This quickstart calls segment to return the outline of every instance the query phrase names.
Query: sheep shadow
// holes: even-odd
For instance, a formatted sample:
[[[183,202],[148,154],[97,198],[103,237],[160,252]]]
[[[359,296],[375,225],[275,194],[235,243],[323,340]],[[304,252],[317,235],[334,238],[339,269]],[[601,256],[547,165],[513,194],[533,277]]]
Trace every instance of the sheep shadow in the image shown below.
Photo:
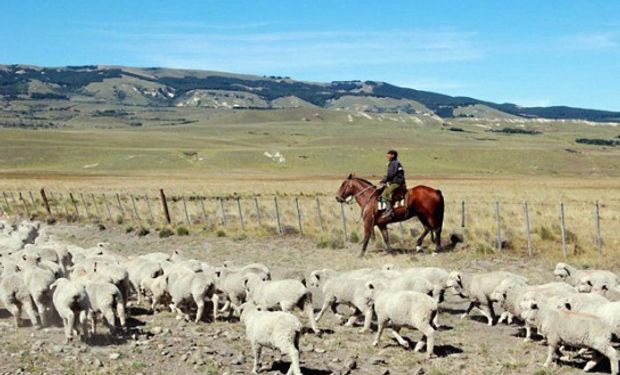
[[[466,309],[453,308],[447,307],[440,307],[439,311],[443,313],[446,313],[452,315],[460,315],[466,312]]]
[[[321,337],[325,335],[331,335],[335,333],[335,331],[331,329],[326,328],[324,329],[319,328],[320,332],[317,336]],[[304,335],[308,335],[308,334],[312,335],[316,335],[313,330],[309,327],[304,326],[303,328],[302,326],[301,333]]]
[[[436,345],[434,348],[434,352],[437,356],[442,358],[455,354],[459,354],[464,352],[461,348],[451,345],[447,344],[449,345]]]
[[[8,310],[4,309],[0,309],[0,319],[5,319],[12,318],[12,315]]]
[[[269,371],[277,371],[283,374],[286,374],[290,367],[291,363],[282,361],[275,361]],[[304,375],[327,375],[332,374],[332,371],[319,369],[313,369],[301,366],[301,370]]]
[[[154,315],[154,311],[151,310],[140,306],[132,306],[128,308],[128,315],[135,316]]]
[[[108,332],[104,333],[91,334],[87,341],[90,346],[104,347],[111,346],[116,346],[126,344],[128,341],[126,333],[122,333],[117,331],[117,332],[113,334]]]
[[[454,329],[454,327],[453,326],[441,325],[441,324],[435,329],[438,331],[450,331]]]

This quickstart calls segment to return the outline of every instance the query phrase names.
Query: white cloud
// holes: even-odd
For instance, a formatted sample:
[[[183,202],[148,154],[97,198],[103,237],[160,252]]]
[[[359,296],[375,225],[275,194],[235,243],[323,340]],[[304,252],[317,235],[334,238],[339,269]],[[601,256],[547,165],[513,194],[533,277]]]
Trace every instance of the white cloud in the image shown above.
[[[560,39],[559,43],[561,48],[566,49],[593,50],[612,49],[619,46],[618,35],[613,32],[592,32],[588,33],[579,33],[565,36]]]

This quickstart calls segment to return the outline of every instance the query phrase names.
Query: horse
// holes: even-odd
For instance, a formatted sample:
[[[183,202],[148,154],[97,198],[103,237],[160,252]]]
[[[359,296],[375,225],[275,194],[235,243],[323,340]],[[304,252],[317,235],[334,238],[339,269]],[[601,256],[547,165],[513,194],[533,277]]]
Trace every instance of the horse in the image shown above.
[[[420,251],[424,239],[430,232],[435,244],[435,251],[441,251],[441,237],[445,207],[443,195],[440,190],[421,185],[416,186],[406,191],[405,198],[406,202],[404,206],[394,208],[394,215],[389,218],[384,218],[378,208],[379,196],[379,189],[369,181],[350,174],[342,183],[336,195],[336,200],[341,203],[346,203],[352,196],[361,208],[361,216],[364,227],[364,237],[361,251],[358,257],[363,257],[375,226],[379,227],[388,252],[392,250],[389,241],[388,224],[407,220],[413,217],[417,217],[425,229],[416,242],[416,250]]]

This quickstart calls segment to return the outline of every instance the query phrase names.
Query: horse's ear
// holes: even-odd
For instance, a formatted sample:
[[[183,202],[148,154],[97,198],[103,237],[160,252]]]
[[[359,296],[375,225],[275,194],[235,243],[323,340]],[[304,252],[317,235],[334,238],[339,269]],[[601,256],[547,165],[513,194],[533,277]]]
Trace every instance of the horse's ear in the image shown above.
[[[353,173],[350,173],[348,177],[347,176],[347,180],[348,178],[349,180],[353,178]]]

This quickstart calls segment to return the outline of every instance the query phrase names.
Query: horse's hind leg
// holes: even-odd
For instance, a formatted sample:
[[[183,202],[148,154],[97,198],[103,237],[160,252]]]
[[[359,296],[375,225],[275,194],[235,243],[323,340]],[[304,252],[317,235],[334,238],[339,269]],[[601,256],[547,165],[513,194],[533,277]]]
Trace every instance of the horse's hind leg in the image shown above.
[[[436,249],[435,247],[435,252],[437,252],[441,251],[442,248],[441,243],[441,235],[442,229],[440,226],[438,229],[435,229],[433,230],[435,242]]]
[[[389,233],[386,224],[380,224],[382,225],[378,225],[382,235],[386,248],[387,251],[392,251],[392,249],[389,242]]]
[[[422,234],[420,235],[416,241],[416,251],[422,251],[422,244],[424,239],[428,234],[430,232],[430,228],[425,224],[423,224],[424,228],[424,230]]]

